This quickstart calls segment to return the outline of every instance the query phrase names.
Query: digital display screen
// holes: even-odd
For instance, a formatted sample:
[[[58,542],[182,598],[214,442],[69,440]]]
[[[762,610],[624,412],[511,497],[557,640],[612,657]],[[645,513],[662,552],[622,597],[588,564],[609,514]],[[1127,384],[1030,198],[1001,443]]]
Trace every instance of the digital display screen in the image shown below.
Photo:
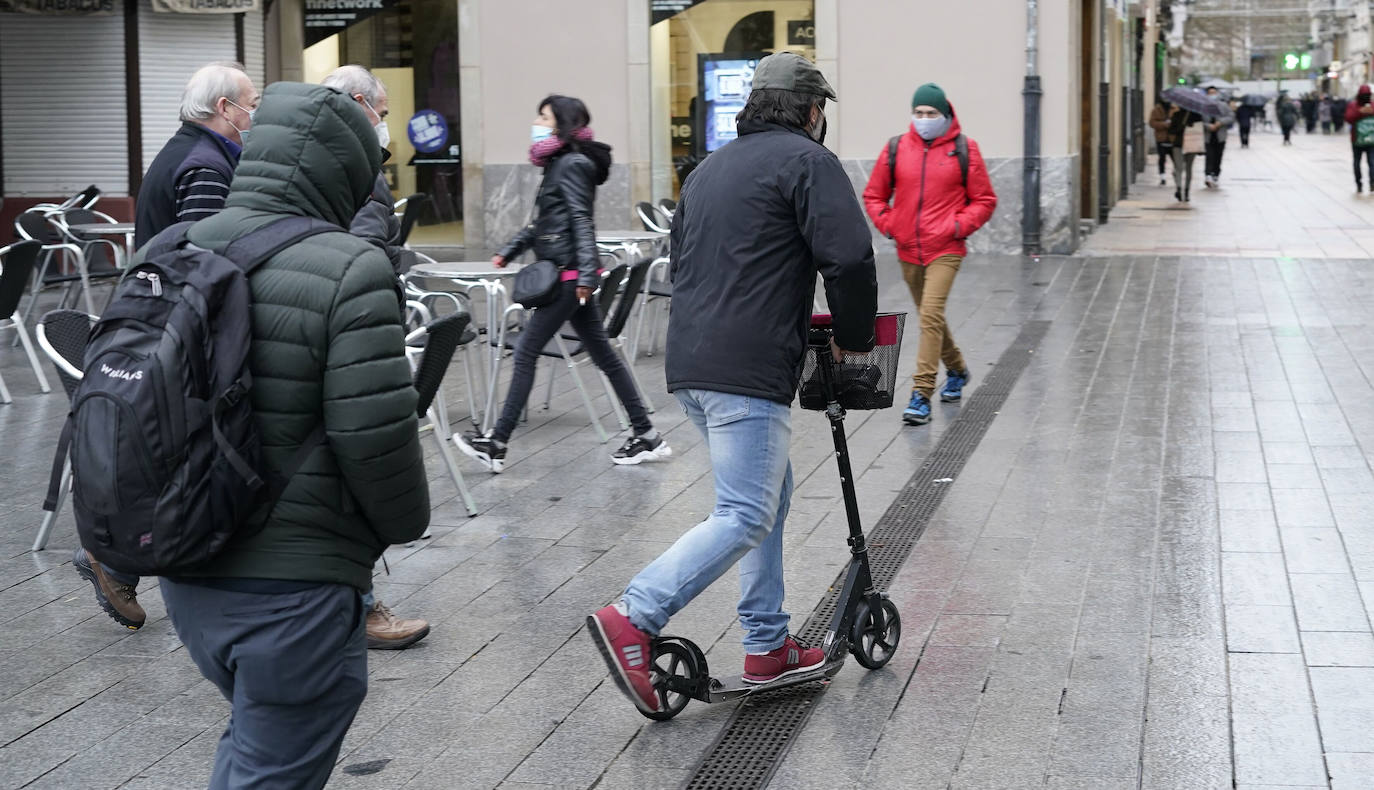
[[[702,133],[699,138],[703,154],[713,152],[737,137],[735,117],[744,107],[750,93],[755,69],[766,53],[712,53],[699,55],[699,76],[701,116],[700,123]]]

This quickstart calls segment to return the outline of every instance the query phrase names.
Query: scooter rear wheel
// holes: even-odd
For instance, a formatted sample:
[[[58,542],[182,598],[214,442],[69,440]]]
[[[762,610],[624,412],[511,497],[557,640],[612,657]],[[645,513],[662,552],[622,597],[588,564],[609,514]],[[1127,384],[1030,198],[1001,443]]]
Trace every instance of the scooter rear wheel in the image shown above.
[[[691,699],[688,694],[668,688],[668,679],[677,678],[688,686],[701,678],[702,673],[694,653],[686,646],[671,640],[656,640],[653,645],[651,665],[651,678],[663,709],[657,712],[641,712],[651,719],[665,721],[674,717],[683,710]]]
[[[881,626],[878,621],[878,613],[874,612],[867,601],[859,602],[850,636],[851,652],[862,666],[871,670],[884,666],[894,655],[901,636],[900,618],[896,605],[884,597],[881,602]]]

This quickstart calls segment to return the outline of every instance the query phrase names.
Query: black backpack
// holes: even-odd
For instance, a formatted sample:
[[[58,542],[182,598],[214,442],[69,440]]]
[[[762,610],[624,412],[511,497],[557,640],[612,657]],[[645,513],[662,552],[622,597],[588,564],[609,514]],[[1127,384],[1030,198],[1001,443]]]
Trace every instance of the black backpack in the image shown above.
[[[307,455],[324,441],[324,426],[319,424],[278,476],[265,475],[260,464],[260,444],[249,393],[252,385],[247,359],[251,338],[249,273],[281,250],[307,237],[341,228],[321,220],[294,216],[274,222],[231,243],[222,255],[188,244],[186,237],[190,223],[176,224],[151,241],[144,261],[127,272],[116,288],[108,308],[93,328],[84,358],[84,376],[75,391],[54,469],[59,472],[64,448],[70,439],[74,510],[81,544],[114,570],[141,575],[173,575],[195,568],[221,551],[231,539],[256,532]]]
[[[969,165],[969,152],[967,138],[962,133],[957,135],[954,142],[955,146],[953,155],[957,156],[960,168],[962,186],[967,190]],[[890,177],[890,186],[895,190],[896,170],[896,159],[899,142],[904,135],[893,136],[888,142],[887,151],[887,159]]]

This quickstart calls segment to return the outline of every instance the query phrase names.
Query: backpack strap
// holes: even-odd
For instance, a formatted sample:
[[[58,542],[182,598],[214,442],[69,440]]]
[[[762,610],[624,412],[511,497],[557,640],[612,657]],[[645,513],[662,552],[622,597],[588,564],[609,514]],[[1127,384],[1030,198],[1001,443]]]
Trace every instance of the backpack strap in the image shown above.
[[[224,257],[240,266],[246,274],[252,273],[257,267],[285,249],[311,236],[333,231],[346,232],[343,228],[323,220],[304,216],[291,216],[274,221],[231,242],[221,253]]]
[[[146,261],[177,249],[187,242],[187,231],[194,222],[187,221],[174,224],[166,228],[151,239],[141,251],[143,253],[142,260]]]
[[[955,152],[960,166],[962,185],[966,190],[968,185],[969,161],[969,150],[967,138],[961,133],[955,138]]]
[[[59,438],[52,466],[48,491],[41,509],[48,512],[56,511],[63,474],[65,470],[67,457],[73,429],[73,421],[70,414],[63,426]]]
[[[887,159],[890,177],[890,188],[895,191],[896,169],[896,159],[899,143],[902,135],[894,136],[888,141],[887,152]]]

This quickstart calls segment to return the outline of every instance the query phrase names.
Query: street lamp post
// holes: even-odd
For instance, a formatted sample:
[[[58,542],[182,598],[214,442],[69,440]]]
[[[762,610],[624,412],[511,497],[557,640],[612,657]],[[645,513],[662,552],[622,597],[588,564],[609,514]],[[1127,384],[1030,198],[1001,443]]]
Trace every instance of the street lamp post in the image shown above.
[[[1023,136],[1024,140],[1024,160],[1022,208],[1022,249],[1025,256],[1038,256],[1041,250],[1041,223],[1040,200],[1041,189],[1040,136],[1040,103],[1042,92],[1037,66],[1038,48],[1037,44],[1038,26],[1037,0],[1027,0],[1027,28],[1026,71],[1023,90],[1024,108]]]

